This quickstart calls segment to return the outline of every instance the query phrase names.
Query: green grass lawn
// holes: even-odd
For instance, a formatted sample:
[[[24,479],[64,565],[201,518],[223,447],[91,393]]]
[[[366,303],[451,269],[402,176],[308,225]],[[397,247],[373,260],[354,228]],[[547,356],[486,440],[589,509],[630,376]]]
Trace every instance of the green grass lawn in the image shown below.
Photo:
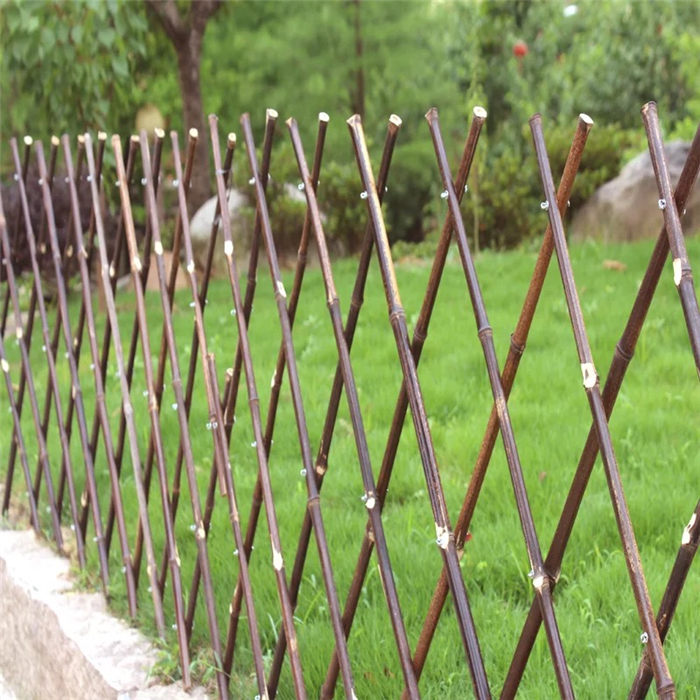
[[[685,526],[697,501],[700,442],[700,392],[670,265],[664,274],[611,421],[612,436],[654,606],[658,605]],[[580,698],[625,698],[641,654],[640,627],[601,462],[597,462],[564,562],[554,604],[575,690]],[[541,547],[546,553],[591,421],[560,281],[554,265],[548,277],[509,404]],[[419,371],[450,514],[457,517],[490,410],[491,396],[461,267],[452,249]],[[532,596],[529,567],[502,446],[499,441],[476,509],[462,565],[491,688],[499,692]],[[410,420],[406,424],[383,517],[409,641],[415,645],[441,564],[420,460]],[[648,241],[630,245],[575,244],[570,251],[596,366],[603,380],[653,245]],[[378,270],[373,263],[352,357],[376,477],[401,379]],[[363,492],[347,408],[342,405],[321,500],[339,595],[344,602],[366,521]],[[306,276],[294,337],[312,445],[318,444],[337,358],[319,270],[313,268]],[[376,562],[372,562],[349,643],[359,698],[397,697],[402,689],[402,679]],[[534,244],[508,253],[484,252],[475,261],[502,364],[537,255]],[[270,464],[287,571],[291,566],[306,502],[291,398],[285,381]],[[315,696],[326,671],[333,641],[317,554],[312,544],[296,613],[302,663],[310,695]],[[665,648],[680,698],[700,695],[700,570],[696,564],[689,577]],[[453,611],[446,607],[421,682],[421,693],[428,698],[470,698],[471,686]],[[250,332],[264,417],[280,336],[268,273],[261,268]],[[264,648],[270,655],[281,625],[265,523],[262,517],[251,568]],[[224,500],[218,499],[209,542],[219,617],[223,624],[237,575],[237,562]],[[218,280],[211,287],[206,319],[208,337],[217,359],[220,380],[234,357],[236,334],[228,281]],[[231,448],[238,499],[245,524],[257,467],[245,392],[241,394]],[[521,698],[550,698],[558,695],[546,641],[541,633],[524,677]],[[397,276],[411,331],[415,323],[429,272],[429,262],[414,258],[397,264]],[[201,377],[190,422],[202,497],[211,467],[211,440]],[[195,551],[186,487],[176,522],[184,585],[189,586]],[[233,696],[254,696],[246,626],[241,623]],[[176,296],[176,330],[183,373],[190,349],[192,315],[186,290]],[[177,422],[169,387],[163,401],[162,422],[170,466],[177,450]],[[139,355],[133,388],[143,453],[148,434],[142,363]],[[356,268],[355,260],[340,260],[333,267],[343,309],[346,313]],[[136,501],[127,451],[122,482],[132,540],[136,525]],[[11,430],[5,391],[1,392],[0,475],[4,475]],[[116,610],[126,610],[116,537],[112,550],[113,599]],[[119,389],[112,361],[106,390],[115,427],[118,422]],[[161,320],[159,298],[148,296],[154,355],[157,351]],[[45,372],[37,326],[32,351],[42,401]],[[129,294],[117,296],[126,342],[134,309]],[[145,583],[140,590],[141,625],[152,632],[150,600]],[[207,643],[206,616],[201,601],[195,628],[195,647]],[[23,420],[33,465],[37,457],[28,405]],[[105,514],[109,481],[102,451],[98,464]],[[92,385],[84,343],[84,391],[92,414]],[[150,505],[154,532],[161,530],[160,505],[155,491]],[[700,261],[700,236],[687,240],[691,262]],[[279,697],[292,697],[291,675],[285,667]],[[59,466],[56,428],[49,435],[55,472]],[[15,383],[19,375],[19,353],[12,342],[10,349]],[[625,271],[603,269],[604,258],[624,262]],[[76,429],[71,443],[76,464],[82,464]],[[68,387],[67,364],[60,353],[60,372]],[[14,488],[18,494],[25,489],[18,471]],[[166,590],[165,602],[171,619],[172,598]],[[174,658],[174,632],[167,647]]]

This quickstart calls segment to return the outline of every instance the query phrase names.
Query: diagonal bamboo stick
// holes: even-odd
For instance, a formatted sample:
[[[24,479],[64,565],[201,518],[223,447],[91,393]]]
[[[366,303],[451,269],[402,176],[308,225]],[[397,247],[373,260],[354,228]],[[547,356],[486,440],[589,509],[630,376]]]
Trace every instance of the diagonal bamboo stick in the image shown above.
[[[2,332],[0,335],[0,366],[3,373],[14,426],[13,438],[16,442],[26,486],[30,512],[30,523],[38,535],[41,531],[41,525],[38,514],[37,504],[33,490],[31,474],[27,458],[26,448],[21,425],[21,421],[16,401],[14,389],[10,374],[10,366],[6,356]],[[8,301],[10,297],[10,279],[13,275],[10,255],[4,244],[7,234],[6,221],[0,197],[0,248],[6,269],[7,289]],[[6,489],[11,489],[11,479],[6,482]],[[25,358],[26,346],[22,355],[23,367]],[[24,346],[24,336],[18,341]],[[9,494],[7,494],[8,508],[9,506]]]
[[[667,166],[665,160],[656,104],[650,101],[642,109],[642,116],[647,134],[650,153],[660,195],[659,206],[663,212],[664,223],[668,236],[670,249],[673,260],[674,281],[680,298],[697,371],[700,379],[700,313],[693,283],[692,273],[685,246],[678,209],[674,198]],[[700,511],[700,501],[689,523],[683,532],[681,543],[657,616],[657,625],[662,643],[665,639],[687,575],[697,549],[700,532],[700,526],[697,522]],[[645,651],[629,697],[645,697],[653,676],[649,655]]]
[[[122,255],[124,237],[123,232],[123,218],[120,210],[117,220],[113,254],[108,270],[110,281],[110,294],[113,299],[117,289],[118,272]],[[112,330],[111,324],[106,323],[103,333],[100,355],[100,375],[103,383],[106,383],[109,355],[111,346]],[[133,173],[136,152],[138,148],[138,136],[132,136],[129,141],[125,168],[127,181],[130,184]],[[90,451],[92,455],[96,455],[100,428],[100,423],[97,415],[94,415],[90,439]],[[119,474],[121,471],[122,456],[118,448],[115,452],[115,460]],[[110,517],[108,513],[106,533],[107,550],[111,541]],[[117,187],[120,183],[114,182]],[[93,213],[96,211],[93,205]],[[138,583],[138,576],[135,577]]]
[[[153,157],[154,188],[157,192],[160,179],[160,170],[162,147],[165,134],[162,129],[156,128],[154,132]],[[145,235],[143,243],[143,268],[141,272],[142,285],[145,289],[151,262],[151,242],[152,234],[149,222],[147,218],[145,228]],[[134,364],[136,356],[138,339],[137,321],[135,317],[132,327],[132,334],[126,367],[127,375],[127,382],[130,388],[132,380]],[[116,453],[117,468],[120,474],[124,448],[125,432],[125,417],[121,414],[120,419]],[[142,552],[142,538],[143,534],[139,528],[135,545],[134,558],[135,577],[138,585]],[[111,539],[114,517],[113,504],[111,504],[107,523],[107,532]],[[147,497],[149,493],[151,470],[147,461],[145,472],[145,488]],[[162,392],[162,380],[156,379],[156,391]],[[119,262],[119,253],[115,251],[115,256]],[[145,184],[142,177],[141,184]]]
[[[17,180],[21,177],[26,186],[28,170],[33,139],[30,135],[26,135],[23,140],[24,146],[24,156],[20,172],[14,173]],[[15,219],[15,223],[10,240],[10,247],[14,259],[17,245],[20,241],[22,221],[22,214],[21,207],[18,206]],[[8,287],[5,292],[2,309],[0,313],[0,336],[4,337],[6,328],[6,323],[10,306],[10,292]]]
[[[221,654],[220,641],[206,539],[202,526],[202,516],[190,434],[185,406],[172,318],[172,298],[169,294],[167,278],[163,256],[164,251],[161,239],[154,182],[146,140],[146,134],[143,130],[140,136],[147,212],[150,222],[164,323],[164,339],[170,365],[172,385],[175,397],[181,440],[185,454],[185,465],[191,497],[192,512],[195,523],[195,536],[200,564],[202,568],[210,638],[217,666],[217,688],[222,699],[227,697],[227,680],[221,668]],[[178,182],[178,196],[181,218],[187,219],[179,151],[176,140],[173,138],[173,152]],[[178,615],[178,637],[181,645],[188,645],[183,608]],[[167,475],[163,474],[161,480],[164,503],[168,502],[167,485]],[[191,274],[194,270],[194,261],[190,255],[186,267]],[[173,547],[170,551],[176,551],[172,531],[172,522],[167,522]],[[190,142],[196,142],[197,134],[190,132]],[[168,508],[167,518],[172,518],[172,511]],[[130,250],[135,251],[135,246],[130,243]]]
[[[244,543],[226,437],[213,355],[209,351],[204,327],[203,312],[199,294],[187,214],[184,189],[178,187],[178,199],[181,215],[186,265],[195,312],[195,324],[198,340],[198,348],[202,356],[202,367],[209,406],[209,426],[213,433],[216,468],[228,500],[229,512],[240,562],[239,584],[244,588],[248,613],[250,634],[255,657],[256,675],[261,695],[267,694],[261,644],[258,631],[251,584],[248,568],[248,557],[244,550]],[[226,252],[230,249],[231,242],[225,186],[218,142],[218,133],[214,133],[212,139],[217,176],[218,208],[221,216]],[[281,570],[276,572],[285,623],[292,625],[292,613],[287,599],[285,573]],[[270,521],[273,556],[280,548],[276,517],[272,517]],[[176,133],[172,132],[174,158],[177,177],[180,182],[182,177]],[[297,654],[296,659],[296,677],[303,692],[303,678]],[[204,532],[203,522],[200,514],[200,526]]]
[[[36,289],[32,284],[26,322],[23,333],[28,352],[30,352],[37,304]],[[17,446],[11,442],[6,477],[6,485],[1,512],[5,513],[9,505],[10,488],[13,477]],[[21,419],[26,381],[24,364],[22,366],[17,397],[17,414]],[[49,165],[50,184],[53,184],[58,144],[58,138],[54,136],[51,140],[51,151]],[[43,467],[37,463],[35,485],[33,489],[36,499],[38,499],[38,494]],[[43,218],[37,242],[40,249],[43,243],[44,227],[45,220]],[[34,142],[29,137],[25,137],[25,147]],[[25,158],[25,166],[28,167],[28,154]],[[18,216],[22,213],[21,207],[18,207]],[[22,178],[26,185],[26,175]],[[59,516],[62,509],[58,508]],[[15,230],[20,230],[18,225]]]
[[[610,417],[627,370],[635,351],[636,345],[665,263],[669,250],[668,236],[664,227],[658,238],[621,337],[617,344],[602,394],[606,417]],[[598,452],[598,443],[595,424],[590,430],[545,561],[545,566],[554,583],[558,580],[564,555]],[[514,697],[539,629],[540,619],[538,607],[533,603],[525,623],[508,672],[502,694],[505,699]],[[697,131],[676,189],[675,198],[678,208],[682,211],[693,187],[700,168],[700,127]]]
[[[504,390],[500,378],[500,372],[493,337],[477,275],[469,249],[466,233],[451,175],[440,129],[437,108],[432,108],[426,115],[430,129],[443,183],[447,193],[447,200],[454,227],[454,231],[470,297],[500,426],[500,430],[530,565],[530,574],[542,614],[551,656],[561,697],[573,698],[574,694],[553,606],[551,586],[546,573],[533,518]]]
[[[423,344],[426,338],[431,315],[448,252],[451,238],[451,221],[448,214],[438,243],[423,304],[414,331],[411,348],[417,366],[418,365]],[[396,405],[377,483],[377,496],[379,503],[383,506],[391,477],[395,458],[408,407],[408,398],[403,381]],[[351,626],[360,597],[374,544],[369,524],[366,529],[344,610],[344,620],[347,630]],[[370,222],[367,228],[346,328],[351,343],[361,307],[366,279],[373,246],[373,230]],[[473,117],[460,162],[456,186],[460,198],[466,190],[466,183],[481,129],[487,114],[481,107],[474,107]],[[336,373],[324,434],[317,459],[317,470],[325,468],[342,385]],[[332,663],[327,672],[325,687],[335,687],[338,666]],[[382,175],[381,164],[377,181],[378,196],[381,200],[386,188]],[[419,678],[420,670],[414,662],[414,667]]]
[[[279,267],[265,195],[260,177],[249,114],[244,114],[241,118],[249,164],[255,187],[257,204],[261,220],[261,226],[282,334],[284,339],[286,359],[303,465],[306,480],[308,497],[307,506],[311,514],[334,636],[337,644],[346,696],[355,698],[354,682],[346,642],[343,631],[339,604],[321,510],[320,498],[313,469],[313,461],[302,397],[286,300],[286,292]]]
[[[97,342],[88,264],[89,253],[85,245],[80,218],[80,212],[69,138],[65,134],[62,141],[66,171],[69,186],[70,204],[73,215],[73,230],[75,250],[79,266],[82,290],[81,322],[75,337],[74,347],[77,365],[80,354],[81,335],[86,321],[88,329],[88,339],[95,389],[95,411],[98,415],[101,424],[111,487],[111,495],[116,511],[123,572],[125,576],[129,614],[134,619],[137,613],[137,596],[121,492],[114,457],[112,438],[105,398],[105,389],[99,371],[99,351]],[[94,232],[94,225],[89,238],[91,245]]]
[[[285,362],[284,344],[281,340],[274,372],[262,446],[269,460],[279,395],[283,378]],[[288,311],[291,329],[293,327],[297,304],[305,269],[308,240],[308,220],[304,221],[302,230],[293,285],[289,298]],[[258,475],[252,496],[246,533],[246,552],[251,556],[260,511],[263,501],[262,477]],[[245,299],[243,303],[244,319],[250,318],[255,288],[260,237],[260,220],[258,216],[253,248],[251,255]],[[241,597],[238,587],[234,592],[229,620],[225,661],[228,669],[234,651],[241,606]],[[272,141],[277,113],[268,109],[266,115],[266,127],[261,169],[263,184],[267,182]],[[318,181],[329,116],[321,112],[319,119],[312,178],[314,183]],[[275,696],[279,671],[284,660],[285,650],[278,652],[282,638],[281,634],[277,640],[276,650],[268,680],[270,692]],[[235,363],[231,375],[231,393],[226,408],[227,420],[234,420],[238,386]],[[293,572],[290,587],[291,604],[295,608],[298,586]],[[240,355],[237,348],[236,358]]]
[[[643,631],[647,636],[659,698],[676,698],[675,687],[669,672],[649,596],[628,508],[625,499],[617,461],[614,453],[596,371],[586,332],[565,239],[562,221],[556,202],[556,197],[543,135],[540,115],[535,115],[530,122],[550,223],[553,233],[556,253],[580,363],[584,385],[593,417],[614,511],[625,552],[625,557]]]
[[[401,301],[375,183],[372,172],[360,116],[355,114],[348,122],[358,167],[367,197],[368,211],[372,224],[385,291],[390,321],[394,334],[419,447],[436,530],[436,541],[445,565],[448,569],[450,585],[474,689],[478,698],[490,698],[490,693],[477,636],[459,564],[458,556],[446,506],[415,362],[411,351],[405,314]]]
[[[52,201],[48,181],[48,176],[42,143],[37,140],[36,149],[45,214],[47,219],[47,229],[57,286],[57,293],[63,339],[67,356],[71,381],[71,391],[74,400],[82,451],[85,461],[84,465],[86,475],[87,491],[92,504],[93,522],[100,569],[100,574],[105,594],[109,596],[109,565],[105,546],[103,528],[98,495],[94,464],[90,453],[85,411],[80,380],[73,350],[74,346],[68,309],[67,295],[61,267],[61,254],[58,241]]]
[[[184,624],[183,599],[179,556],[177,550],[169,504],[168,483],[163,443],[156,400],[146,308],[144,298],[142,274],[143,268],[137,245],[130,199],[120,139],[118,135],[113,135],[112,142],[116,163],[125,232],[129,255],[132,280],[136,297],[138,329],[143,358],[145,379],[147,388],[151,435],[156,447],[156,464],[158,473],[166,544],[169,556],[171,579],[176,621],[175,626],[178,642],[183,684],[187,688],[191,686],[190,658]],[[143,167],[149,171],[145,175],[148,199],[153,190],[148,184],[152,175],[147,143],[143,136],[140,140]],[[157,225],[157,214],[153,210],[149,219]],[[126,384],[130,383],[127,375]]]
[[[87,168],[91,178],[90,185],[99,260],[100,279],[104,295],[108,324],[111,328],[111,335],[114,345],[115,357],[118,369],[123,410],[127,419],[127,431],[137,499],[139,515],[144,525],[144,537],[151,584],[149,588],[153,602],[156,627],[160,638],[165,639],[165,625],[161,595],[156,576],[157,568],[152,536],[148,514],[148,508],[143,485],[143,475],[139,452],[136,424],[124,368],[124,358],[120,331],[113,290],[113,277],[110,273],[110,263],[107,256],[107,247],[97,182],[95,161],[90,134],[85,134]]]
[[[9,241],[5,230],[3,238],[10,296],[16,296],[12,301],[17,325],[16,335],[20,345],[26,381],[39,449],[39,463],[43,471],[52,519],[54,535],[59,550],[63,550],[63,539],[60,527],[60,514],[57,507],[53,482],[51,474],[46,442],[39,413],[35,387],[28,349],[26,344],[19,314],[19,304],[13,271],[9,263],[10,257]],[[20,179],[19,184],[20,201],[24,217],[27,243],[29,248],[43,339],[47,352],[48,373],[51,380],[52,395],[56,403],[57,415],[61,415],[61,400],[56,376],[55,359],[50,347],[48,320],[44,301],[42,280],[38,266],[37,247],[29,212],[28,203],[24,182]],[[72,525],[75,535],[78,560],[82,569],[85,565],[85,553],[83,537],[78,526],[78,513],[72,469],[68,461],[69,489],[73,521]],[[62,456],[65,461],[69,452],[62,423],[58,423],[61,440]],[[12,139],[10,143],[15,168],[19,173],[20,165],[16,141]],[[34,496],[38,503],[39,495],[36,490]]]
[[[171,260],[171,267],[166,290],[169,307],[172,310],[177,272],[179,267],[179,258],[181,231],[181,219],[178,211],[175,227]],[[156,378],[155,382],[157,405],[160,411],[164,389],[165,369],[167,352],[165,323],[162,328],[161,335]],[[184,189],[189,192],[195,152],[198,136],[196,130],[190,130],[186,162]],[[154,447],[152,439],[148,445],[148,450],[145,462],[145,486],[147,498],[149,497],[154,455]],[[142,550],[142,532],[140,527],[137,532],[134,558],[137,577],[139,576]],[[167,552],[164,551],[161,564],[159,579],[162,594],[164,588],[167,572]],[[171,505],[171,511],[174,523],[176,511]],[[154,174],[158,172],[155,168],[159,166],[159,162],[154,162]],[[189,404],[185,403],[186,413],[189,417]],[[176,466],[176,472],[180,472],[181,464]],[[171,491],[171,499],[175,499],[174,491]],[[157,194],[157,186],[154,181],[154,188]],[[179,479],[178,481],[178,496],[179,494]]]
[[[348,344],[345,338],[340,304],[333,277],[331,264],[314,187],[305,158],[296,120],[290,118],[288,125],[296,159],[304,187],[308,207],[307,216],[311,221],[315,236],[330,315],[355,439],[364,490],[364,503],[368,511],[377,552],[380,575],[392,625],[405,683],[411,698],[419,698],[418,686],[412,664],[411,654],[399,602],[380,511],[376,498],[376,488],[357,390],[352,369]]]
[[[501,376],[501,380],[506,400],[510,394],[525,347],[530,328],[544,282],[553,250],[552,228],[548,226],[541,246],[521,313],[511,338],[510,346]],[[455,527],[455,537],[458,550],[462,550],[499,431],[498,414],[495,405],[491,412],[485,433]],[[416,648],[413,659],[417,674],[421,674],[449,590],[446,575],[443,570],[436,586]],[[558,206],[562,214],[566,210],[592,121],[587,115],[580,115],[577,127],[565,165],[557,195]]]

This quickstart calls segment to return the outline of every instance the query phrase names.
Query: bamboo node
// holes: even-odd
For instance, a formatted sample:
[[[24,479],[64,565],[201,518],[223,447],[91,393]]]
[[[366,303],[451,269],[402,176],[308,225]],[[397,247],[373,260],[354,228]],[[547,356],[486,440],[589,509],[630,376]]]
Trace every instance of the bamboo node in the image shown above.
[[[690,544],[691,540],[691,531],[696,521],[697,517],[696,513],[693,513],[688,524],[684,529],[682,536],[681,545],[684,546]]]
[[[682,274],[682,260],[679,258],[675,258],[673,261],[674,285],[678,286],[680,285]]]
[[[589,389],[594,387],[597,381],[597,375],[596,370],[594,364],[590,362],[581,363],[581,368],[583,380],[583,384],[585,388]]]

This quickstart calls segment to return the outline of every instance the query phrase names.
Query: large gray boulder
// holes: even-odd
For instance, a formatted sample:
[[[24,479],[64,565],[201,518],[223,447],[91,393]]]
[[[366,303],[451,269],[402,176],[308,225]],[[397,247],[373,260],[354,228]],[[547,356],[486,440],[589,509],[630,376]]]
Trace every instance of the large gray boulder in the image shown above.
[[[216,196],[206,201],[197,211],[191,219],[190,228],[195,262],[199,269],[203,269],[205,265],[208,247],[218,200]],[[245,194],[236,189],[231,189],[228,196],[228,205],[236,260],[240,264],[239,257],[249,251],[251,234],[250,217],[245,215],[244,211],[249,202]],[[223,243],[223,234],[219,226],[213,264],[215,273],[225,270]]]
[[[574,216],[571,226],[571,233],[574,238],[593,237],[609,241],[628,241],[657,236],[663,224],[663,217],[658,205],[659,194],[649,153],[645,151],[637,156],[624,167],[618,176],[600,187]],[[675,188],[690,148],[690,142],[676,141],[665,144],[665,153],[672,184]],[[700,185],[697,181],[686,205],[686,213],[681,219],[684,233],[691,234],[700,229]]]

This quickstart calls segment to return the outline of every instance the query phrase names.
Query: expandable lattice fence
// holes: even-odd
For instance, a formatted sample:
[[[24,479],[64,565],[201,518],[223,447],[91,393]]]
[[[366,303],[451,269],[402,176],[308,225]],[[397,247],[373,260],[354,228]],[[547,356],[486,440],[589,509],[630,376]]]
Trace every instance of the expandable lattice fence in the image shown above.
[[[700,167],[700,128],[674,193],[669,179],[655,104],[642,109],[659,196],[661,230],[601,392],[561,223],[592,123],[586,115],[580,117],[558,190],[554,186],[539,115],[530,123],[549,222],[502,371],[459,207],[487,112],[476,107],[458,170],[451,173],[435,108],[426,114],[448,207],[420,311],[411,337],[400,297],[382,214],[382,203],[401,120],[392,114],[376,179],[359,116],[347,120],[368,217],[349,311],[344,323],[316,193],[329,117],[320,114],[314,157],[309,168],[295,120],[287,122],[307,207],[292,287],[285,289],[266,194],[277,113],[268,109],[260,161],[248,114],[240,119],[257,209],[245,290],[240,281],[228,202],[236,137],[229,134],[222,157],[217,118],[210,118],[217,202],[204,270],[195,268],[187,200],[198,133],[190,130],[183,168],[177,133],[170,134],[177,204],[171,269],[166,269],[158,197],[165,134],[132,136],[125,150],[115,135],[108,154],[106,135],[79,137],[75,165],[70,138],[52,139],[48,160],[41,143],[26,137],[24,155],[14,139],[11,144],[20,203],[15,220],[0,219],[5,278],[0,355],[12,419],[1,430],[13,434],[7,463],[2,510],[7,513],[13,492],[25,490],[31,526],[41,532],[45,507],[50,515],[50,529],[59,550],[72,549],[81,569],[96,557],[102,586],[107,595],[114,576],[124,576],[128,614],[136,616],[143,558],[157,635],[175,628],[183,684],[191,685],[191,638],[197,605],[204,605],[219,697],[227,697],[242,620],[247,629],[246,649],[260,698],[276,696],[285,659],[289,658],[289,693],[301,698],[320,690],[306,686],[296,607],[312,537],[316,544],[334,648],[317,650],[328,665],[320,696],[332,697],[339,678],[347,697],[355,697],[355,676],[362,671],[350,655],[347,642],[374,552],[403,679],[405,697],[420,697],[419,682],[445,602],[451,597],[475,697],[488,698],[492,692],[469,602],[474,595],[459,563],[497,437],[501,435],[531,570],[532,604],[511,660],[501,697],[515,696],[541,625],[544,629],[561,697],[575,697],[553,601],[564,555],[597,455],[601,456],[645,643],[629,697],[644,697],[653,679],[660,698],[676,697],[662,646],[700,538],[699,503],[686,529],[661,604],[654,615],[607,424],[669,253],[695,363],[700,373],[700,316],[680,220]],[[558,264],[592,424],[548,553],[543,552],[535,526],[507,404],[553,253]],[[461,510],[452,525],[417,371],[451,243],[455,242],[463,269],[493,396],[493,406]],[[435,542],[443,561],[420,637],[412,650],[405,628],[382,515],[404,423],[409,408],[435,526]],[[378,473],[373,469],[350,355],[370,265],[375,249],[403,380]],[[344,391],[363,487],[367,522],[344,608],[335,585],[321,496]],[[338,362],[320,442],[314,459],[292,333],[311,241],[315,241]],[[297,506],[303,514],[296,552],[283,551],[269,462],[285,371],[288,377],[306,493]],[[270,270],[281,338],[264,421],[249,332],[261,253]],[[225,260],[237,333],[233,362],[222,383],[204,322],[212,265],[217,257]],[[246,386],[258,471],[250,508],[239,508],[236,459],[229,450],[242,381]],[[262,608],[248,567],[263,509],[278,600],[273,612]],[[223,577],[215,577],[209,555],[210,529],[219,491],[225,502],[235,551]],[[183,257],[195,323],[187,361],[172,319],[179,257]],[[183,580],[176,521],[185,473],[196,549],[191,585]],[[208,483],[201,480],[192,445],[191,408],[205,400],[213,453]],[[52,193],[60,151],[70,196],[69,240],[59,242]],[[128,260],[136,305],[130,338],[120,331],[117,276],[122,260]],[[105,233],[103,185],[115,180],[106,163],[115,162],[120,208],[111,258]],[[155,267],[164,323],[160,335],[150,327],[144,292],[151,264]],[[43,405],[29,354],[37,322],[49,373]],[[30,252],[32,292],[23,316],[15,266],[21,245]],[[40,226],[33,224],[26,187],[32,153],[36,161],[43,209]],[[141,369],[150,425],[139,425],[133,400],[135,372]],[[115,362],[121,395],[117,416],[109,409],[105,387],[109,364]],[[49,292],[38,261],[50,258],[58,312],[52,325],[45,299]],[[100,344],[90,276],[94,266],[107,315]],[[12,367],[4,350],[6,323],[13,318],[21,361]],[[162,413],[166,383],[172,388],[178,429],[165,432]],[[261,627],[269,615],[282,620],[274,651],[263,647]],[[139,223],[129,184],[140,169],[145,200],[144,221]],[[65,265],[79,268],[81,304],[69,305]],[[78,184],[89,185],[90,220],[83,231]],[[99,490],[100,437],[109,477],[108,492]],[[83,394],[80,362],[89,362],[94,387]],[[227,618],[223,619],[215,602],[220,596],[232,596]],[[109,560],[116,527],[121,573]],[[72,459],[70,441],[76,425],[82,459]],[[134,490],[138,512],[125,509],[123,492]],[[39,460],[33,470],[26,445],[35,438]],[[179,444],[175,461],[166,456],[175,431]],[[67,360],[68,378],[58,365],[61,346]],[[33,429],[21,418],[27,397]],[[149,499],[159,498],[161,515],[149,511]],[[156,527],[163,529],[163,551],[157,551]],[[198,375],[206,391],[200,398],[194,389]],[[163,600],[169,583],[172,607]],[[139,520],[135,539],[128,531]]]

